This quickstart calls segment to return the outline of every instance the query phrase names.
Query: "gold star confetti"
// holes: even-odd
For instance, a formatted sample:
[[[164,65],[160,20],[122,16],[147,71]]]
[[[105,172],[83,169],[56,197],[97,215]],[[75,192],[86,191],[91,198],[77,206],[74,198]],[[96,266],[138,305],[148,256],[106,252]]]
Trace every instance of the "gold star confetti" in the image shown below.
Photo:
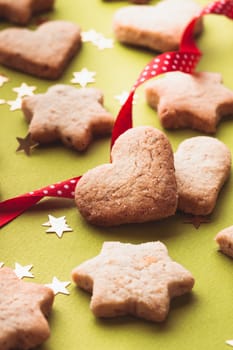
[[[51,215],[48,215],[49,219],[49,221],[41,225],[44,226],[48,227],[50,228],[46,230],[46,233],[56,233],[56,235],[60,238],[62,237],[64,232],[70,232],[73,230],[67,225],[65,216],[64,216],[57,218]]]
[[[201,224],[205,223],[209,223],[210,221],[209,217],[205,216],[192,215],[188,217],[182,222],[186,224],[191,224],[197,229],[199,228]]]
[[[18,278],[21,279],[25,277],[34,278],[34,275],[29,271],[32,269],[33,265],[29,265],[23,266],[16,262],[15,265],[15,267],[14,271]]]
[[[50,284],[46,284],[47,287],[53,290],[54,294],[57,295],[58,293],[68,295],[70,294],[66,287],[70,285],[70,282],[68,281],[64,282],[60,281],[57,277],[53,277],[52,283]]]
[[[37,143],[31,139],[30,133],[28,134],[27,134],[25,138],[16,137],[17,141],[18,141],[19,145],[16,151],[16,152],[23,151],[24,151],[27,156],[30,156],[31,150],[32,149],[34,148],[39,144]]]
[[[82,86],[80,87],[86,87],[87,84],[95,82],[94,76],[97,74],[94,72],[89,71],[85,68],[84,68],[79,72],[75,72],[73,73],[74,77],[71,81],[71,83],[78,84]]]

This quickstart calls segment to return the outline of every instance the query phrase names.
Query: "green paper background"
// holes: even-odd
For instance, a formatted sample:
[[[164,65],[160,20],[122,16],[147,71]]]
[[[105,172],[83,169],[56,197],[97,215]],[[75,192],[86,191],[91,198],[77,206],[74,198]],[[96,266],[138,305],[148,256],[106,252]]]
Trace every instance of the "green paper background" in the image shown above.
[[[233,338],[233,295],[232,260],[218,252],[214,237],[222,229],[233,224],[232,214],[233,210],[232,188],[233,182],[231,177],[222,190],[209,224],[202,224],[198,231],[192,225],[184,224],[184,216],[180,213],[166,220],[146,224],[128,225],[117,228],[100,228],[89,225],[81,218],[72,200],[45,200],[5,227],[0,232],[0,260],[7,266],[14,268],[15,261],[23,265],[33,264],[32,273],[36,276],[32,281],[50,284],[54,275],[62,281],[71,280],[71,270],[81,262],[98,254],[104,241],[109,240],[136,243],[159,240],[167,245],[170,256],[190,270],[195,277],[196,283],[192,293],[172,301],[169,316],[163,324],[157,324],[130,317],[105,320],[96,319],[89,309],[90,295],[76,288],[73,283],[68,288],[71,296],[57,295],[50,319],[51,337],[39,350],[84,350],[88,349],[115,350],[138,349],[183,350],[223,350],[227,348],[225,341]],[[0,110],[0,201],[50,184],[83,174],[85,171],[109,160],[109,138],[103,139],[94,142],[85,154],[80,154],[59,144],[36,148],[28,158],[24,153],[16,153],[17,144],[16,137],[24,137],[27,133],[27,126],[21,111],[9,112],[9,105],[1,105]],[[96,72],[96,83],[88,85],[102,89],[105,96],[105,105],[111,113],[116,116],[120,107],[114,96],[119,95],[122,90],[129,90],[142,69],[154,56],[153,52],[127,47],[115,42],[114,49],[99,50],[90,43],[84,43],[80,53],[71,63],[62,78],[56,82],[69,84],[74,71],[80,71],[83,67]],[[197,43],[205,55],[199,64],[198,70],[222,73],[225,85],[233,89],[232,59],[233,51],[233,22],[224,17],[211,15],[205,17],[205,31]],[[99,0],[57,0],[55,11],[48,14],[50,19],[66,19],[80,24],[83,31],[94,29],[113,39],[112,26],[112,18],[115,10],[127,4],[126,2],[103,2]],[[11,81],[0,88],[0,97],[10,101],[17,97],[12,88],[18,86],[23,82],[37,86],[36,93],[45,92],[54,82],[41,80],[1,67],[0,72],[6,74]],[[143,88],[139,88],[137,103],[134,107],[134,125],[150,125],[162,129],[154,111],[147,106],[144,97]],[[68,224],[73,228],[73,232],[68,232],[60,239],[54,234],[45,234],[46,228],[41,225],[48,220],[48,213],[57,216],[66,215]],[[215,136],[225,142],[233,151],[233,119],[226,119],[220,123]],[[179,143],[188,137],[196,136],[201,133],[188,130],[166,132],[175,151]],[[208,1],[198,1],[204,5]]]

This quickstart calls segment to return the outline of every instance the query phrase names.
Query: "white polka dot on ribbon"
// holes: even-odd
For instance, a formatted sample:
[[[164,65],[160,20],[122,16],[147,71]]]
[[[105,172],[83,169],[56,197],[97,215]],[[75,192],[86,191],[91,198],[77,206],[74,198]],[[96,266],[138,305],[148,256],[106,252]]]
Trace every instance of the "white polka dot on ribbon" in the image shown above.
[[[56,183],[57,184],[50,185],[44,188],[34,191],[28,193],[29,196],[44,196],[55,197],[70,198],[74,198],[75,188],[78,181],[81,177],[77,177],[65,181]]]
[[[152,60],[144,69],[141,73],[139,77],[133,87],[133,91],[139,86],[146,81],[156,76],[167,72],[174,71],[180,71],[188,73],[192,73],[194,71],[197,64],[200,58],[200,54],[189,52],[182,52],[178,51],[176,52],[164,53],[157,57]]]

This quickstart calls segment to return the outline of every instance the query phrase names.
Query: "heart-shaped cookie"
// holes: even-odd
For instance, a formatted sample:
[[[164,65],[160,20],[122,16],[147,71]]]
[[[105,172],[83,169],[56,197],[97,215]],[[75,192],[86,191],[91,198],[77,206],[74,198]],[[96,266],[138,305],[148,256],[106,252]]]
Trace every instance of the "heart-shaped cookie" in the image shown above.
[[[212,137],[202,136],[197,136],[183,141],[179,146],[177,151],[174,156],[175,167],[179,198],[178,209],[194,215],[207,215],[211,213],[215,206],[218,195],[223,185],[229,176],[231,167],[231,153],[227,146],[220,141]]]
[[[112,159],[112,163],[99,166],[89,171],[84,175],[76,186],[75,195],[75,200],[79,210],[86,220],[93,224],[107,226],[118,225],[126,223],[137,223],[160,219],[168,217],[175,213],[177,206],[177,189],[174,169],[173,154],[170,144],[166,136],[160,131],[152,127],[143,126],[130,129],[120,136],[115,143],[111,153]]]
[[[10,28],[0,31],[0,63],[7,66],[42,78],[57,79],[63,72],[68,63],[80,47],[81,43],[80,28],[75,24],[63,21],[52,21],[41,24],[35,32],[27,29],[17,28]]]
[[[120,8],[116,13],[113,20],[113,27],[116,37],[120,42],[133,45],[146,47],[153,50],[164,52],[174,50],[178,48],[184,30],[191,19],[199,13],[201,9],[199,5],[192,0],[164,0],[155,5],[137,5]],[[200,34],[202,30],[202,18],[199,19],[195,28],[195,34]]]
[[[4,0],[0,0],[0,15],[1,19],[2,17],[14,23],[20,24],[23,25],[28,23],[32,16],[34,14],[47,10],[51,9],[53,7],[55,0]]]

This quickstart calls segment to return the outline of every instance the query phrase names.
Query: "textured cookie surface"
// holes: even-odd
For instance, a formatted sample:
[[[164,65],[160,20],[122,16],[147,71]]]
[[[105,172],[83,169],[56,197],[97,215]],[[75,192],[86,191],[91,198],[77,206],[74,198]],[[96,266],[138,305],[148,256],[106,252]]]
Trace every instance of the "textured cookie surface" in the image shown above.
[[[98,136],[111,133],[114,122],[114,118],[103,108],[103,95],[99,90],[92,88],[84,88],[80,89],[67,85],[54,85],[44,94],[35,95],[31,97],[24,98],[22,104],[22,109],[28,122],[30,122],[29,131],[32,139],[40,143],[49,143],[60,139],[66,145],[74,148],[80,151],[85,150],[92,140],[93,136]]]
[[[70,22],[62,21],[52,21],[41,24],[35,31],[19,28],[10,28],[0,31],[0,63],[7,66],[18,70],[27,73],[43,78],[53,79],[57,79],[63,72],[68,63],[78,50],[81,44],[80,28],[77,25]]]
[[[14,23],[19,24],[27,24],[33,15],[40,12],[44,11],[49,10],[53,7],[55,0],[0,0],[0,18],[4,18]]]
[[[105,242],[101,252],[98,256],[83,263],[72,271],[72,277],[79,287],[93,293],[90,307],[94,314],[99,317],[111,317],[130,314],[142,318],[153,321],[163,321],[168,314],[170,301],[172,297],[179,296],[190,291],[194,284],[194,279],[191,274],[179,264],[171,260],[169,256],[165,245],[160,242],[151,242],[138,245],[119,243],[121,242]]]
[[[45,317],[48,315],[51,309],[54,297],[52,290],[42,285],[25,282],[19,279],[11,269],[4,267],[0,269],[0,348],[1,350],[24,349],[22,350],[30,349],[44,342],[50,336],[50,331],[48,323]]]
[[[118,225],[125,223],[142,222],[161,219],[172,215],[175,213],[177,205],[177,189],[174,169],[173,154],[169,141],[163,133],[151,127],[142,127],[144,126],[130,129],[119,137],[115,143],[112,150],[112,163],[99,166],[89,171],[84,175],[76,186],[75,199],[79,210],[86,220],[94,224],[107,226]]]
[[[205,136],[197,136],[183,141],[179,146],[177,151],[174,156],[177,184],[179,197],[178,208],[183,211],[195,215],[207,215],[211,213],[215,206],[218,195],[223,185],[229,176],[231,167],[231,154],[227,146],[220,141],[214,138]]]
[[[150,2],[150,0],[129,0],[129,2],[136,4],[146,4]],[[106,0],[104,1],[108,1],[111,2],[116,0]]]
[[[209,133],[214,133],[219,120],[224,116],[233,115],[233,92],[222,85],[222,79],[220,74],[203,72],[193,74],[193,75],[180,72],[171,72],[166,74],[162,78],[147,83],[145,87],[146,94],[146,98],[150,106],[158,111],[158,116],[162,124],[166,128],[182,128],[187,127]]]
[[[233,226],[229,226],[231,227],[228,227],[219,232],[215,238],[215,239],[219,246],[221,251],[225,254],[233,258]]]
[[[116,37],[120,42],[133,45],[146,47],[150,49],[163,52],[177,49],[181,39],[182,34],[186,26],[189,22],[200,10],[200,6],[191,0],[164,0],[155,5],[134,5],[121,8],[116,13],[113,20],[113,28]],[[202,29],[202,21],[199,20],[195,29],[196,34],[200,33]]]
[[[131,3],[138,4],[146,4],[150,2],[150,0],[130,0]]]

